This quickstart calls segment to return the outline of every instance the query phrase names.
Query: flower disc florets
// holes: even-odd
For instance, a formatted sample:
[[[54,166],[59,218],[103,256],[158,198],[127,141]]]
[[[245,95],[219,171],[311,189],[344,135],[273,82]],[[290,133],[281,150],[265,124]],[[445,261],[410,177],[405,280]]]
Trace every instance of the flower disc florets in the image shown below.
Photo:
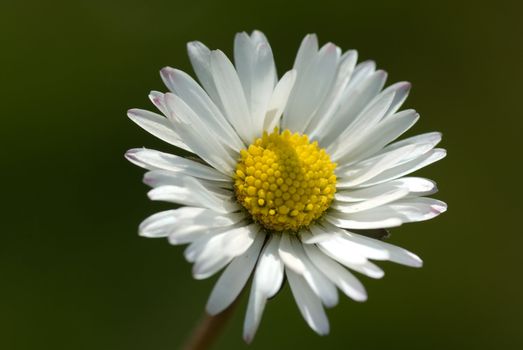
[[[319,218],[332,202],[336,188],[336,177],[334,173],[336,163],[332,162],[325,150],[320,148],[317,142],[309,142],[308,135],[292,134],[288,129],[280,133],[277,129],[270,134],[265,132],[262,137],[255,140],[248,148],[241,151],[241,158],[237,164],[235,176],[235,188],[237,199],[247,210],[255,220],[267,229],[274,231],[285,231],[296,232],[302,227],[308,226],[311,222]]]

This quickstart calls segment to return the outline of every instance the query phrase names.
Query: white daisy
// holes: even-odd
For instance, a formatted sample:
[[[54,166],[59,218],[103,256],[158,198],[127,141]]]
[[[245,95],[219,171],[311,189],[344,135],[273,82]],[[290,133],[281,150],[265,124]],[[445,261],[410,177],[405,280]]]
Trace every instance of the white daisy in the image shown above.
[[[252,282],[244,326],[244,338],[248,343],[254,337],[267,301],[279,291],[286,276],[300,312],[310,327],[321,335],[329,333],[329,324],[324,309],[338,304],[338,289],[357,302],[367,300],[366,290],[350,270],[374,278],[381,278],[385,273],[370,260],[387,260],[408,266],[421,267],[422,259],[408,251],[374,238],[379,230],[433,218],[446,210],[446,203],[425,196],[436,193],[436,184],[428,179],[404,176],[445,157],[445,149],[434,148],[442,138],[439,132],[428,133],[393,142],[419,119],[415,110],[398,111],[410,91],[410,83],[401,82],[383,89],[387,75],[370,60],[357,64],[357,52],[352,50],[345,52],[330,42],[319,49],[316,35],[307,35],[301,43],[293,68],[278,80],[272,52],[266,37],[258,31],[236,34],[234,45],[234,66],[222,51],[209,49],[200,42],[188,43],[189,57],[201,85],[183,71],[167,67],[161,70],[161,77],[171,92],[151,92],[150,99],[163,115],[133,108],[128,114],[133,121],[155,136],[194,155],[188,158],[148,149],[131,149],[125,154],[128,160],[148,170],[143,181],[153,188],[148,194],[150,199],[176,203],[182,207],[152,215],[140,224],[140,235],[147,237],[167,237],[171,244],[189,244],[184,255],[193,265],[193,274],[196,279],[208,278],[225,267],[209,298],[206,309],[211,316],[222,312],[236,299],[252,274]]]

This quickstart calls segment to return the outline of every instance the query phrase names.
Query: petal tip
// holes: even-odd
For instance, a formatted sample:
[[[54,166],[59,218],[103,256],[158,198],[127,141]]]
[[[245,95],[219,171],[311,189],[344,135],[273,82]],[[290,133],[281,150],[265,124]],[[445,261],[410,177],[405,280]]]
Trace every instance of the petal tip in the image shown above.
[[[385,70],[379,69],[381,70],[378,70],[374,73],[382,77],[382,79],[387,79],[388,75],[388,74]],[[375,65],[374,61],[370,61],[373,62]]]
[[[144,184],[145,184],[151,187],[154,187],[155,185],[154,177],[151,176],[151,173],[150,175],[148,171],[147,173],[145,173],[142,180]]]
[[[138,109],[134,108],[127,110],[127,115],[131,120],[135,120],[133,119],[136,118],[138,113]]]
[[[201,45],[201,43],[199,41],[195,40],[193,41],[188,41],[186,45],[189,50],[196,48],[196,47]]]
[[[131,161],[135,161],[136,159],[137,161],[136,156],[137,149],[129,149],[124,153],[124,157],[128,160]]]
[[[378,270],[380,271],[376,271],[372,272],[372,275],[369,274],[369,277],[376,279],[380,279],[384,277],[385,275],[384,271],[382,270]]]
[[[174,70],[173,68],[169,66],[166,66],[160,69],[160,73],[162,76],[166,75],[164,76],[169,76]]]
[[[212,305],[209,301],[206,305],[205,310],[206,313],[211,316],[215,316],[224,310],[217,309],[214,305]]]
[[[367,294],[362,294],[356,297],[353,297],[353,299],[354,301],[362,303],[367,301],[368,299],[368,298]]]
[[[252,334],[248,333],[244,333],[243,336],[243,340],[244,340],[246,344],[251,344],[253,340],[254,336]]]
[[[398,82],[397,84],[399,89],[402,89],[407,90],[411,89],[412,85],[410,82],[406,81],[401,81],[403,82]]]
[[[441,202],[437,204],[433,204],[431,207],[438,215],[443,213],[447,211],[447,204],[443,202]]]

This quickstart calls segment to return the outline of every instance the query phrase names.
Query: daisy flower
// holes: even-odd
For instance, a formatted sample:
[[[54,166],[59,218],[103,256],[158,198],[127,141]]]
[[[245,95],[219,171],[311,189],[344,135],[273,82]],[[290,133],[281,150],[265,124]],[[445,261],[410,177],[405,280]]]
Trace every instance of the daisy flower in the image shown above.
[[[330,332],[324,307],[334,307],[338,302],[338,290],[359,303],[367,299],[366,291],[353,272],[380,279],[385,273],[371,260],[386,260],[412,267],[422,267],[422,260],[411,252],[380,240],[388,228],[433,218],[446,210],[446,203],[427,197],[437,191],[436,184],[425,178],[405,176],[444,157],[446,151],[435,147],[441,139],[441,133],[433,132],[394,141],[417,122],[419,115],[413,109],[399,110],[410,90],[410,84],[402,81],[384,89],[387,73],[377,69],[373,61],[357,62],[357,51],[351,50],[345,52],[330,42],[319,48],[316,34],[307,35],[301,43],[292,69],[278,79],[271,48],[263,33],[255,31],[250,35],[240,32],[234,39],[234,65],[221,50],[211,50],[198,41],[187,44],[189,57],[199,82],[182,71],[168,67],[161,70],[161,76],[170,93],[152,91],[149,97],[161,114],[139,109],[131,109],[128,114],[133,121],[156,137],[192,155],[185,157],[144,148],[128,150],[127,160],[147,170],[143,181],[153,189],[148,192],[149,199],[176,203],[178,208],[157,213],[144,220],[139,229],[140,235],[147,237],[166,237],[171,244],[189,244],[184,253],[187,260],[193,264],[192,272],[195,279],[205,279],[223,270],[207,302],[206,311],[213,316],[220,313],[233,303],[252,276],[249,299],[244,324],[244,338],[248,343],[254,338],[268,299],[278,293],[286,277],[299,310],[309,326],[321,336]]]

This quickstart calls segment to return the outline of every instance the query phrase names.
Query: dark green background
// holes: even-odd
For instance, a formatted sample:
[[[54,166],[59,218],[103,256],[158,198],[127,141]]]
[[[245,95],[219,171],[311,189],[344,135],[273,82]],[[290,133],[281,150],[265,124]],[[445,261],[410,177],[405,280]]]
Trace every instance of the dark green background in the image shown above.
[[[124,161],[123,154],[128,148],[144,146],[169,151],[170,147],[139,129],[125,117],[128,107],[153,108],[146,97],[150,89],[165,90],[157,71],[167,64],[191,72],[184,43],[196,39],[230,54],[235,31],[261,29],[271,40],[280,74],[291,67],[300,40],[308,32],[318,32],[321,42],[332,41],[345,49],[357,48],[361,59],[373,59],[389,73],[389,83],[408,79],[414,88],[405,106],[416,108],[423,117],[409,134],[442,130],[449,157],[419,173],[438,181],[441,192],[436,196],[449,203],[449,211],[434,221],[394,228],[390,241],[420,254],[426,265],[419,270],[383,263],[387,275],[380,282],[362,277],[371,298],[362,305],[341,297],[340,305],[328,312],[331,322],[331,336],[317,337],[301,318],[287,287],[268,306],[252,349],[348,348],[354,349],[523,349],[521,190],[522,130],[522,7],[510,2],[374,1],[185,1],[24,1],[2,0],[0,7],[0,54],[2,239],[0,243],[0,349],[176,349],[199,318],[215,279],[194,281],[182,256],[183,247],[172,247],[165,241],[137,237],[137,224],[149,214],[170,206],[147,201],[141,179],[143,171]],[[245,308],[245,299],[217,345],[217,349],[246,348],[240,337]]]

